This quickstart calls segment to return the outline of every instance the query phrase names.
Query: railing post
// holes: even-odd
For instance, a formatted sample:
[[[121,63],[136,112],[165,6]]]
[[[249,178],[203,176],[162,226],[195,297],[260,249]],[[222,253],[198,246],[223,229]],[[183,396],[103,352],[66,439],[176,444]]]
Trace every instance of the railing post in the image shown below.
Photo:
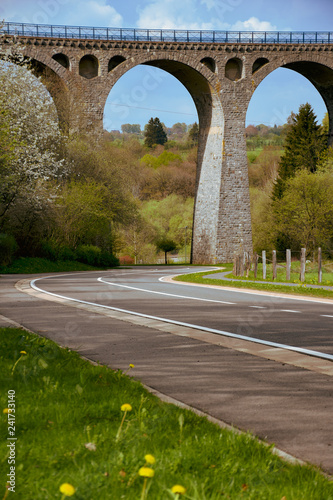
[[[122,40],[122,28],[120,28],[120,40]]]
[[[38,38],[39,33],[38,28],[38,23],[36,26],[36,35]]]
[[[65,36],[67,39],[67,26],[65,26]]]

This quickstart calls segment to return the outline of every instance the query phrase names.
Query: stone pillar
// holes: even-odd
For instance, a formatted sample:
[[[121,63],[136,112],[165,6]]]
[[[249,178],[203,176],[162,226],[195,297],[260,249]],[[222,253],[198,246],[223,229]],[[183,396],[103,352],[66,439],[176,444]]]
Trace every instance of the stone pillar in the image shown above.
[[[202,124],[205,120],[200,121],[200,132],[198,161],[201,165],[198,176],[193,235],[192,262],[196,264],[212,264],[232,261],[235,252],[244,251],[252,253],[252,238],[246,145],[245,134],[245,119],[247,106],[241,103],[242,95],[235,97],[226,93],[213,93],[212,98],[210,119],[205,128]],[[206,122],[208,118],[206,105]]]

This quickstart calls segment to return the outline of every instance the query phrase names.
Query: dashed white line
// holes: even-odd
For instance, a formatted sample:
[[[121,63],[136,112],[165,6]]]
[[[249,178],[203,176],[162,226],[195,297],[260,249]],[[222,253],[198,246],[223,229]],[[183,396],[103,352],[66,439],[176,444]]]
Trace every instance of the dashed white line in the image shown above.
[[[252,305],[254,306],[248,306],[252,308],[263,309],[267,309],[267,307],[262,306],[258,306]]]
[[[138,291],[167,296],[186,299],[208,302],[224,304],[229,305],[235,305],[235,303],[224,301],[208,299],[203,298],[186,296],[157,291],[139,288],[127,285],[124,285],[112,282],[107,281],[102,278],[98,278],[98,281],[109,285],[125,288]]]
[[[324,317],[333,318],[333,315],[321,315],[319,316]]]
[[[296,313],[300,313],[300,311],[294,310],[280,310],[280,312],[287,312]]]

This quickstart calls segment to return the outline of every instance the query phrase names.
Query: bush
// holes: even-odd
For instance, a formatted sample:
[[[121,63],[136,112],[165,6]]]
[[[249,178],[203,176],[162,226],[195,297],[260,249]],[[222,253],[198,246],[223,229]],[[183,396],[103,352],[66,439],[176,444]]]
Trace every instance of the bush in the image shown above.
[[[127,255],[123,256],[122,255],[119,259],[120,265],[132,265],[134,264],[134,260],[131,256]]]
[[[60,245],[55,242],[51,240],[47,240],[42,242],[41,247],[41,257],[42,257],[54,262],[57,261],[75,261],[76,257],[75,252],[69,247],[64,245]]]
[[[18,249],[18,246],[14,237],[11,235],[0,233],[0,265],[5,266],[10,265],[13,259],[15,253]]]
[[[92,266],[98,265],[101,255],[101,250],[99,247],[91,245],[80,245],[76,250],[76,259],[81,262],[85,263]]]
[[[114,267],[120,264],[119,263],[118,259],[111,253],[107,251],[102,251],[99,247],[91,245],[82,245],[77,248],[76,253],[76,259],[81,262],[85,263],[92,266],[107,267]]]

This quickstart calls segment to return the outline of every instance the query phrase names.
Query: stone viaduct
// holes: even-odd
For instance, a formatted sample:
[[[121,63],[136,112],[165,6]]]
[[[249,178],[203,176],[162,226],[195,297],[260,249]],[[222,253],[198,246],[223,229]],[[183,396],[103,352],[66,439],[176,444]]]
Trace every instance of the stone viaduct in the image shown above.
[[[232,260],[235,252],[242,250],[252,252],[252,237],[245,132],[245,121],[247,109],[253,93],[262,80],[275,69],[282,67],[291,69],[301,74],[311,82],[322,96],[328,110],[330,127],[329,142],[332,143],[333,116],[333,47],[329,36],[319,40],[306,40],[303,32],[296,41],[292,36],[281,41],[277,32],[267,40],[263,33],[243,33],[235,42],[225,35],[224,41],[192,41],[189,36],[183,41],[162,36],[165,31],[153,30],[159,35],[143,37],[133,35],[129,37],[117,36],[69,35],[31,32],[27,35],[17,30],[15,35],[8,30],[0,38],[0,51],[19,50],[33,61],[37,73],[46,75],[45,83],[56,104],[60,121],[65,127],[90,131],[101,131],[103,126],[103,114],[106,100],[114,84],[128,71],[139,64],[157,67],[170,73],[184,85],[192,97],[198,113],[200,129],[198,151],[197,186],[194,217],[192,253],[192,262],[210,264]]]

